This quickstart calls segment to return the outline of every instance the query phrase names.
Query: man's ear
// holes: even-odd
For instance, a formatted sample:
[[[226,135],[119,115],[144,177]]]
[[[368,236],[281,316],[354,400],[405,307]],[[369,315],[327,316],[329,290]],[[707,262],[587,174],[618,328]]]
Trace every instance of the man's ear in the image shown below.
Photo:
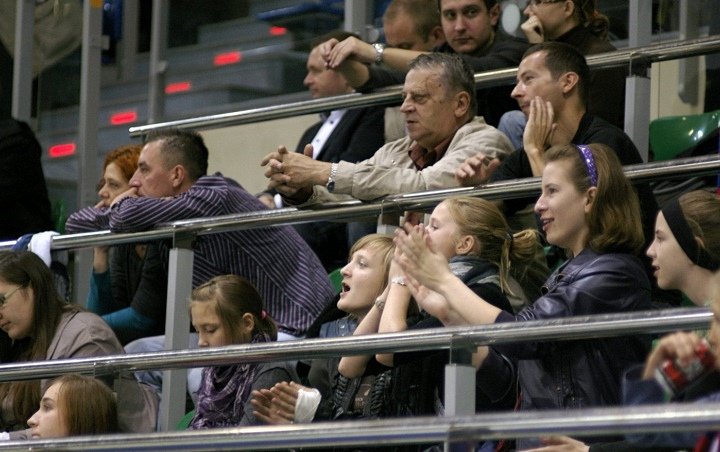
[[[171,178],[174,189],[181,186],[185,180],[187,176],[184,166],[178,164],[173,167],[171,171]]]
[[[440,45],[446,41],[443,29],[439,24],[432,28],[432,29],[428,35],[427,41],[431,43],[433,48]]]
[[[494,29],[497,25],[500,17],[501,11],[500,4],[499,2],[489,9],[488,14],[490,20],[491,25]]]
[[[563,94],[567,94],[566,95],[576,88],[579,82],[579,77],[577,73],[573,72],[566,72],[561,76],[560,80],[562,84],[562,88]]]
[[[471,100],[470,98],[470,94],[465,91],[461,91],[455,95],[455,117],[461,118],[468,114],[470,107]]]

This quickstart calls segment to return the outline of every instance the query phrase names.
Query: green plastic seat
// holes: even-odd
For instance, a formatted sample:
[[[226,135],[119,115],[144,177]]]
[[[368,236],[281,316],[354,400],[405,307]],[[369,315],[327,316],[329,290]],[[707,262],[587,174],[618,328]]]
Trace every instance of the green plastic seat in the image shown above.
[[[696,145],[720,127],[720,110],[717,111],[694,115],[674,116],[662,117],[651,121],[649,128],[650,145],[655,157],[655,161],[669,160],[674,158],[682,152]]]
[[[336,292],[337,293],[341,292],[342,286],[342,281],[343,277],[341,273],[342,268],[339,268],[334,270],[328,275],[332,285]]]
[[[182,430],[186,430],[190,427],[190,423],[192,420],[194,416],[195,412],[195,410],[190,410],[192,411],[187,412],[179,422],[178,422],[176,430],[180,431]]]

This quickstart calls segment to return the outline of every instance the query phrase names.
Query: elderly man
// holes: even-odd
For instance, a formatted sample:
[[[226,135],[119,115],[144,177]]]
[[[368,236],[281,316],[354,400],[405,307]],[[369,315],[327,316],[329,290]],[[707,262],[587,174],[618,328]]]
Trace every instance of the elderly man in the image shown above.
[[[500,4],[495,0],[438,0],[438,6],[446,42],[433,50],[439,52],[460,54],[475,72],[479,72],[517,66],[524,52],[528,47],[527,42],[511,37],[497,29],[500,13]],[[341,71],[352,86],[361,91],[369,91],[378,87],[401,83],[410,62],[423,51],[386,47],[381,44],[371,45],[357,39],[350,38],[343,41],[329,40],[321,46],[324,57],[329,67]],[[497,125],[502,114],[516,108],[509,96],[511,88],[503,86],[477,90],[478,113],[483,115],[488,124]],[[383,62],[384,66],[371,64]]]
[[[440,53],[422,54],[412,62],[404,84],[402,110],[405,116],[408,136],[387,144],[378,150],[372,158],[356,163],[342,161],[338,163],[319,162],[303,155],[288,152],[284,146],[265,157],[261,164],[266,167],[266,175],[270,180],[269,186],[276,189],[292,203],[305,205],[322,201],[346,199],[350,196],[362,200],[371,200],[393,194],[452,187],[459,185],[454,178],[454,170],[470,156],[482,152],[490,158],[501,159],[513,150],[507,137],[475,116],[474,78],[471,68],[459,56]],[[313,148],[309,144],[304,153],[309,154]]]

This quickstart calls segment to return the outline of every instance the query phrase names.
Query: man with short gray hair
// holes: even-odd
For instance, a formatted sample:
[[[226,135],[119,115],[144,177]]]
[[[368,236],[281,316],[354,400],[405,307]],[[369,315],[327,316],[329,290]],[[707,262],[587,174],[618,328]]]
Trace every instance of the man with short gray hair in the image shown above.
[[[486,123],[481,117],[476,117],[476,102],[473,72],[466,62],[456,55],[437,53],[419,55],[411,64],[405,80],[401,110],[405,116],[408,136],[389,143],[379,149],[373,157],[358,163],[343,162],[335,163],[319,162],[298,153],[291,153],[283,146],[266,156],[260,164],[266,167],[265,175],[270,179],[269,186],[280,192],[289,203],[302,206],[324,201],[349,199],[372,200],[395,194],[453,187],[459,186],[454,177],[454,171],[465,159],[481,150],[490,158],[502,159],[512,151],[512,145],[505,135]]]

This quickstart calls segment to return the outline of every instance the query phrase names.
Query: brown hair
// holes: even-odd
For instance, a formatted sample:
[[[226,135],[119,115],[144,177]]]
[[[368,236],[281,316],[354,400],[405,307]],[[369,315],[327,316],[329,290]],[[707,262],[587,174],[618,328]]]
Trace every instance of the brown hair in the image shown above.
[[[475,247],[470,254],[477,255],[498,266],[501,289],[507,293],[511,293],[507,282],[510,271],[519,279],[523,277],[525,268],[534,258],[538,245],[538,238],[537,231],[528,229],[513,234],[503,214],[494,203],[481,198],[467,197],[448,198],[443,202],[446,206],[461,235],[470,235],[476,238]]]
[[[604,40],[608,40],[609,22],[608,17],[600,13],[597,9],[597,0],[573,0],[574,5],[575,5],[573,17],[584,27],[588,29],[592,34]]]
[[[394,245],[392,237],[380,234],[370,234],[362,237],[354,243],[349,252],[349,260],[351,259],[354,253],[361,249],[371,249],[381,253],[385,270],[382,288],[384,289],[388,281],[388,273],[393,256],[394,249]]]
[[[32,288],[34,308],[31,325],[32,336],[11,341],[11,346],[1,352],[3,362],[19,362],[44,360],[63,312],[82,310],[77,306],[65,304],[60,298],[55,288],[52,273],[39,256],[27,251],[0,251],[0,281],[21,286],[21,291],[25,292]],[[31,416],[40,402],[41,393],[39,380],[0,383],[0,404],[5,400],[11,400],[14,418],[23,422]],[[0,336],[6,336],[5,331],[0,331]]]
[[[117,412],[117,402],[114,394],[106,384],[94,378],[80,375],[68,374],[54,380],[47,386],[49,387],[53,384],[59,384],[58,393],[58,407],[67,427],[69,436],[89,435],[115,433],[119,432]]]
[[[383,21],[394,21],[402,11],[409,16],[415,24],[415,31],[423,40],[427,41],[433,29],[441,25],[440,14],[435,0],[392,0],[383,14]]]
[[[621,164],[615,152],[606,145],[596,143],[587,145],[592,154],[597,173],[597,191],[589,214],[586,219],[590,230],[588,246],[597,253],[612,252],[623,252],[635,254],[639,252],[644,242],[638,198],[634,188],[625,175]],[[590,178],[587,167],[577,147],[571,144],[551,147],[545,154],[545,164],[563,160],[571,163],[569,178],[580,193],[584,193],[591,187]]]
[[[254,318],[254,329],[251,334],[265,333],[273,340],[277,340],[277,327],[274,321],[264,309],[264,304],[261,296],[253,284],[245,278],[235,275],[221,275],[213,278],[193,290],[190,304],[204,302],[213,302],[218,316],[226,330],[230,332],[230,340],[236,344],[241,342],[242,338],[237,326],[241,324],[243,315],[250,312]]]
[[[698,246],[704,248],[708,255],[716,262],[720,262],[720,199],[714,194],[710,192],[701,190],[697,190],[681,195],[678,200],[684,216],[690,229],[699,242]]]
[[[138,165],[138,159],[143,146],[140,144],[128,144],[116,148],[109,153],[107,155],[104,161],[103,168],[104,170],[109,164],[113,163],[118,166],[124,177],[129,181],[132,177],[136,170]]]

